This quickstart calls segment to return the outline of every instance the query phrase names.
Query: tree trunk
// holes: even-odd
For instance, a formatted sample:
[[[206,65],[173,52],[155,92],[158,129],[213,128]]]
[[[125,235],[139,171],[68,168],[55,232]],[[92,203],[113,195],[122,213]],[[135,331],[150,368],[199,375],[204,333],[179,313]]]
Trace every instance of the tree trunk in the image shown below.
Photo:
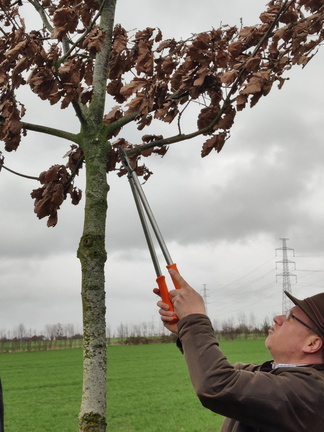
[[[99,128],[93,125],[88,127],[83,132],[83,150],[85,155],[86,175],[85,215],[83,233],[79,244],[78,257],[81,261],[82,273],[82,295],[84,346],[83,389],[81,407],[79,418],[80,432],[106,432],[106,358],[105,283],[104,267],[106,260],[105,237],[105,231],[107,211],[107,195],[109,188],[107,182],[106,167],[108,144],[105,138],[95,133]]]
[[[107,126],[103,126],[102,122],[106,97],[106,83],[112,39],[116,0],[100,0],[101,6],[101,13],[100,26],[106,34],[105,42],[96,57],[93,80],[93,96],[89,107],[85,112],[85,117],[82,122],[81,139],[80,146],[83,150],[86,169],[86,180],[85,215],[83,233],[79,245],[78,254],[82,269],[82,297],[84,348],[83,361],[83,390],[79,420],[80,432],[105,432],[107,427],[106,416],[106,371],[107,367],[106,344],[106,336],[105,275],[104,268],[107,256],[105,245],[105,231],[107,215],[107,195],[109,188],[107,182],[107,157],[110,144],[107,141]]]

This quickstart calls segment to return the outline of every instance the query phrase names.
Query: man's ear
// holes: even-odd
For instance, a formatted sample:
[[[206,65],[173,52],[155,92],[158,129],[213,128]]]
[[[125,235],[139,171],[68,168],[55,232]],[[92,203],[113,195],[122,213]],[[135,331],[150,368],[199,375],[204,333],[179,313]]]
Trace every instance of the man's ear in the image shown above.
[[[313,354],[319,351],[323,346],[323,340],[318,336],[314,334],[313,334],[308,337],[304,346],[304,352],[309,354]]]

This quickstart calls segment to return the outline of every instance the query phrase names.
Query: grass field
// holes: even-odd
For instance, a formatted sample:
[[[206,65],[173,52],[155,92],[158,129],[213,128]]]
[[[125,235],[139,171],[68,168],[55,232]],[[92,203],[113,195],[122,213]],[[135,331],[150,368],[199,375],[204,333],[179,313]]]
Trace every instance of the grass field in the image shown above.
[[[113,432],[131,432],[135,431],[148,432],[218,432],[222,421],[221,417],[203,408],[195,395],[190,382],[183,357],[173,344],[157,344],[155,345],[123,346],[109,346],[108,351],[108,431]],[[78,432],[77,418],[80,404],[82,383],[82,349],[77,349],[66,350],[2,354],[0,358],[0,375],[2,379],[4,390],[6,432]],[[263,362],[268,356],[262,340],[222,341],[222,348],[230,361]]]

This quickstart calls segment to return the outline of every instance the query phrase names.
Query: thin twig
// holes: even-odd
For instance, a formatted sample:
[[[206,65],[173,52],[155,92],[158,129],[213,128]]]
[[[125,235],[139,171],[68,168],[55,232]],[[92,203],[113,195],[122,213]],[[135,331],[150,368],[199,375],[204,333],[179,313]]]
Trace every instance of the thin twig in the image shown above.
[[[39,177],[30,176],[20,173],[19,173],[15,171],[10,169],[4,165],[2,163],[1,168],[3,168],[8,171],[18,176],[33,180],[35,180],[39,181]]]
[[[182,134],[181,129],[181,119],[184,112],[189,105],[191,101],[190,99],[185,105],[183,109],[179,112],[177,124],[178,126],[179,135],[181,135]]]
[[[64,185],[64,189],[67,190],[74,180],[74,179],[78,173],[79,169],[84,161],[84,156],[83,154],[77,162],[75,168],[71,174],[68,178]]]
[[[53,27],[50,24],[48,20],[45,12],[38,0],[28,0],[36,10],[40,16],[44,25],[44,26],[50,33],[53,31]]]

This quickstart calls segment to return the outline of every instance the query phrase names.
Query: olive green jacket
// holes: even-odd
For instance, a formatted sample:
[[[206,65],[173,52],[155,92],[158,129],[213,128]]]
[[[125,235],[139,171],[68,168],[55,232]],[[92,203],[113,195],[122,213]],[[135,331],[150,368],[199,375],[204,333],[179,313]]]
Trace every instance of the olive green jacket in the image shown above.
[[[193,314],[179,321],[178,325],[180,346],[185,356],[193,386],[203,406],[226,417],[223,427],[221,432],[324,432],[324,365],[312,365],[272,369],[272,362],[268,362],[263,365],[243,364],[233,364],[229,363],[219,347],[210,321],[207,316],[200,314]]]

